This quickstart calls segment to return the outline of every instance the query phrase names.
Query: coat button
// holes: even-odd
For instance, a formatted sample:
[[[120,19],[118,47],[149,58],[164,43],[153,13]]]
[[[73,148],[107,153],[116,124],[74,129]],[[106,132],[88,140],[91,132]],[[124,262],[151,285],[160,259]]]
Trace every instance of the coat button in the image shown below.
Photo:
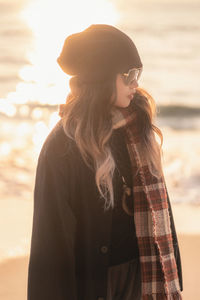
[[[108,247],[106,246],[102,246],[100,249],[100,250],[102,254],[106,254],[108,251]],[[102,299],[103,299],[103,298],[102,297]],[[100,300],[101,300],[101,299],[100,298]]]

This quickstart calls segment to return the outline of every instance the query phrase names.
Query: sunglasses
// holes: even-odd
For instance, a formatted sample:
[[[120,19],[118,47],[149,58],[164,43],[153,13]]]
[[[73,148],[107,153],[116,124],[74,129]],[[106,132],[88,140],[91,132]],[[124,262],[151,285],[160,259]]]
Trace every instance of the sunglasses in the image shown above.
[[[123,81],[125,85],[129,85],[134,81],[136,81],[134,80],[138,81],[141,75],[142,71],[142,67],[140,68],[133,68],[128,71],[128,73],[123,73],[122,76]]]

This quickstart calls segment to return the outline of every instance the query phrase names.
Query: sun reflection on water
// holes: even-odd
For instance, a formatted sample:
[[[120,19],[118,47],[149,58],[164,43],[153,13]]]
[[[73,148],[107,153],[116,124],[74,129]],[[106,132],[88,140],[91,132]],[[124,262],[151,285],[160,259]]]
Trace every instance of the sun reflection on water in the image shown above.
[[[32,0],[24,10],[22,14],[27,23],[32,30],[34,37],[34,44],[32,53],[28,53],[28,57],[31,64],[21,69],[19,75],[25,82],[23,86],[28,84],[26,94],[28,94],[28,91],[32,91],[31,98],[35,98],[34,100],[43,103],[57,104],[62,103],[65,96],[69,89],[68,85],[65,83],[70,79],[60,69],[57,64],[56,60],[61,50],[65,37],[74,32],[80,31],[93,23],[107,23],[112,24],[116,22],[117,18],[117,14],[112,4],[105,0],[87,0],[83,1],[77,0],[73,1],[60,0],[56,1],[40,0]]]
[[[33,34],[32,51],[27,54],[27,58],[30,64],[23,67],[19,72],[21,82],[16,86],[16,90],[9,93],[5,99],[1,99],[0,111],[9,116],[14,116],[17,112],[15,108],[16,104],[36,103],[52,105],[60,104],[65,102],[66,95],[69,91],[69,86],[68,82],[70,77],[63,73],[57,64],[56,60],[61,50],[64,40],[66,36],[75,32],[83,30],[92,23],[100,23],[115,24],[118,19],[118,15],[112,3],[107,0],[87,0],[83,1],[79,0],[70,1],[62,0],[53,1],[49,0],[28,0],[27,4],[21,13],[21,16],[28,26],[30,27]]]

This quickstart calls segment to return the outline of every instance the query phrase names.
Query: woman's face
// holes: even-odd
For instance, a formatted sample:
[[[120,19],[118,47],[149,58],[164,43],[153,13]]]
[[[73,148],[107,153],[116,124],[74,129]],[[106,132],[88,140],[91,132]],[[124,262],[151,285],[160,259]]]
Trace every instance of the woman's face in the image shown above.
[[[121,74],[117,74],[116,81],[116,100],[114,104],[115,106],[124,108],[128,106],[129,106],[130,103],[134,96],[135,91],[136,93],[136,88],[138,87],[138,83],[136,79],[132,81],[131,81],[129,85],[126,85],[124,82]]]

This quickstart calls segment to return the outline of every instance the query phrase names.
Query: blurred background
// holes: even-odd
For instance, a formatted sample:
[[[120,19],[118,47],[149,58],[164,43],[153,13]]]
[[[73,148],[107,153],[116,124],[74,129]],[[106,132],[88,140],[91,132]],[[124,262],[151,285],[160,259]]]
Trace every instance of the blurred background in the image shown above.
[[[200,0],[75,0],[71,1],[65,0],[0,0],[0,300],[25,300],[27,291],[27,271],[32,227],[34,179],[38,155],[45,138],[58,120],[58,105],[64,103],[69,89],[68,82],[69,78],[60,70],[56,62],[66,36],[70,34],[84,29],[92,23],[105,23],[113,25],[126,32],[135,42],[143,62],[144,68],[140,82],[140,86],[148,90],[157,103],[157,117],[155,122],[160,128],[164,136],[163,149],[163,160],[165,176],[172,205],[180,246],[183,267],[184,299],[200,300],[197,280],[200,275],[198,253],[200,249],[200,98],[200,92]]]

